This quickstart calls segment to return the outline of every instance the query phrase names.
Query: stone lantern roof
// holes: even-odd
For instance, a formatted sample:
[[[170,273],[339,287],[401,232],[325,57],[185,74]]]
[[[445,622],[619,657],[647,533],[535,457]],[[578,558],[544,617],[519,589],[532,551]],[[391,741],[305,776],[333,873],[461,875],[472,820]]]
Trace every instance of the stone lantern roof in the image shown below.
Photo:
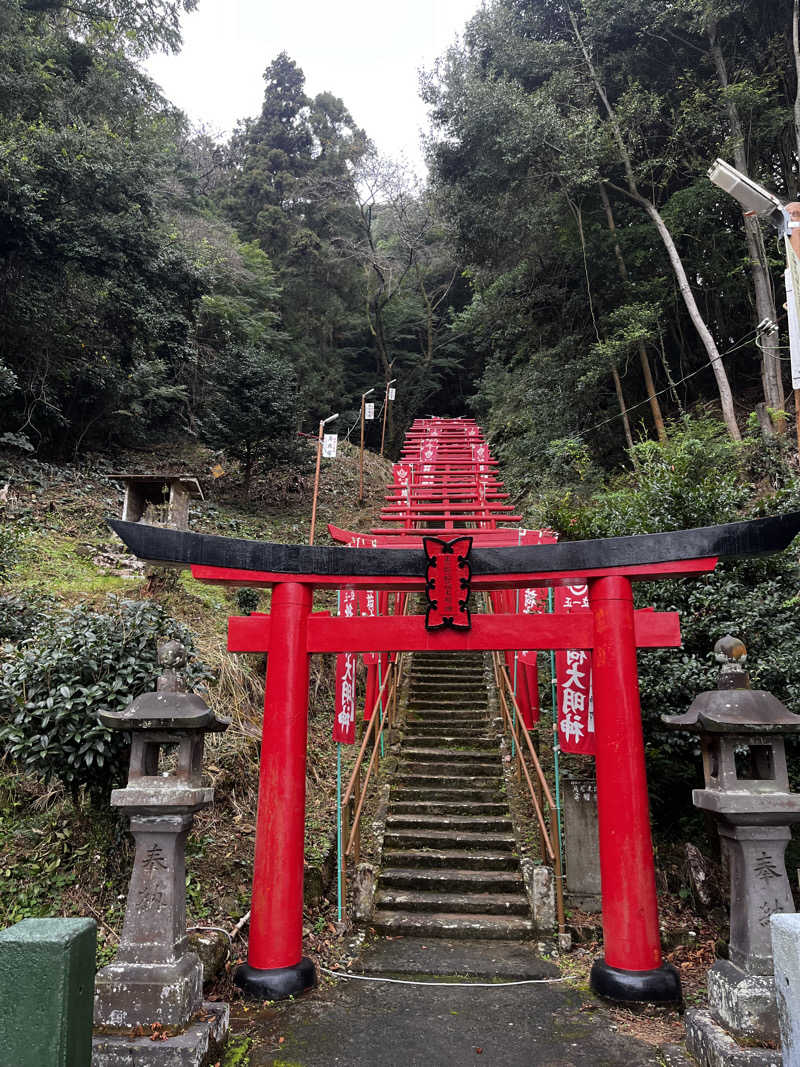
[[[800,716],[793,713],[770,692],[750,689],[749,675],[744,668],[746,649],[740,640],[727,635],[716,643],[714,650],[716,659],[723,664],[717,689],[700,693],[684,714],[661,717],[663,722],[670,727],[686,729],[694,733],[759,734],[777,734],[800,733]]]

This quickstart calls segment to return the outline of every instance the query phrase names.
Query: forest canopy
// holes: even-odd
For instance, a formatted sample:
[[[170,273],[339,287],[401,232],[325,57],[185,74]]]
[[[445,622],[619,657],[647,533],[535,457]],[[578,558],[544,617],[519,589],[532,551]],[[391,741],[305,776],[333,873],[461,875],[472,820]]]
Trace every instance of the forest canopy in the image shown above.
[[[615,468],[638,437],[667,441],[669,421],[698,406],[721,418],[731,439],[741,436],[757,403],[765,405],[779,435],[792,411],[783,290],[784,251],[770,229],[709,182],[706,171],[719,155],[788,201],[798,192],[796,6],[793,1],[693,0],[491,0],[471,19],[461,39],[421,79],[432,125],[426,140],[429,175],[424,181],[401,162],[382,157],[343,101],[330,92],[308,95],[304,73],[287,53],[265,58],[263,105],[222,142],[195,128],[144,73],[142,60],[150,51],[180,49],[180,17],[195,1],[89,0],[77,7],[54,0],[9,0],[0,11],[0,441],[48,457],[75,455],[109,441],[124,444],[188,433],[240,459],[245,468],[291,456],[295,434],[336,409],[352,423],[363,391],[399,379],[389,427],[390,453],[415,414],[477,413],[513,477],[535,468],[543,481],[560,479],[587,442],[601,467]]]

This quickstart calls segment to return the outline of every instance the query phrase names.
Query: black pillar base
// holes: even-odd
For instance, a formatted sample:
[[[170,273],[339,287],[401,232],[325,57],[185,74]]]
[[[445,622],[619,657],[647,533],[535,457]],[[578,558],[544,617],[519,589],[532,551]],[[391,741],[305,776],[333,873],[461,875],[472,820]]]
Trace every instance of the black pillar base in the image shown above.
[[[638,971],[627,970],[613,967],[607,964],[604,959],[598,959],[593,964],[590,977],[590,989],[600,996],[620,1002],[671,1003],[679,1003],[683,1000],[679,974],[675,967],[668,963],[664,963],[657,969]]]
[[[266,969],[258,969],[242,963],[235,972],[234,982],[248,998],[260,1000],[281,1000],[304,992],[316,986],[317,976],[315,965],[311,959],[303,957],[296,965],[282,968]]]

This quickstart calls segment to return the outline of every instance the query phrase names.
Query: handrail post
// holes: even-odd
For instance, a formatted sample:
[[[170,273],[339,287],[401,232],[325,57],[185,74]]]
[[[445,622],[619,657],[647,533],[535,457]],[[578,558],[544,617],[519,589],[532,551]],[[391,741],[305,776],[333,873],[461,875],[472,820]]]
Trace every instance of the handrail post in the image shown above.
[[[356,815],[361,803],[361,794],[362,790],[361,775],[361,767],[359,766],[357,772],[353,802]],[[361,824],[359,818],[355,828],[356,832],[353,855],[354,862],[357,866],[360,862],[361,842]]]

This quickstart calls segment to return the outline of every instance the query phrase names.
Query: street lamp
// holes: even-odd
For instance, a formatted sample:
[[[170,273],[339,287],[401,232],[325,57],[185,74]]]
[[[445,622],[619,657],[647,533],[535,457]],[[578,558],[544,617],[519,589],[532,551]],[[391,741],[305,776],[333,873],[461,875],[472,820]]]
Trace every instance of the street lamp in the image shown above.
[[[363,461],[364,447],[365,425],[365,398],[376,390],[372,388],[361,395],[361,423],[360,446],[359,471],[359,504],[363,504],[363,499],[364,495],[363,488]]]
[[[390,388],[397,380],[396,378],[386,383],[386,388],[383,415],[382,435],[381,439],[380,456],[383,457],[388,404],[390,400],[389,394]]]
[[[785,204],[776,196],[722,159],[717,158],[707,173],[713,183],[736,199],[745,211],[767,219],[776,227],[779,237],[784,238],[786,243],[787,266],[784,275],[787,299],[786,306],[788,315],[792,385],[794,393],[798,453],[800,457],[800,327],[796,300],[800,295],[800,218],[800,202]]]
[[[779,198],[722,159],[717,158],[707,173],[712,182],[737,200],[745,210],[770,219],[782,235],[784,226],[788,229],[789,217],[783,204]]]
[[[310,546],[314,544],[315,525],[320,475],[321,459],[324,431],[326,425],[339,417],[338,412],[319,422],[315,477],[312,506],[312,511],[309,542]]]

